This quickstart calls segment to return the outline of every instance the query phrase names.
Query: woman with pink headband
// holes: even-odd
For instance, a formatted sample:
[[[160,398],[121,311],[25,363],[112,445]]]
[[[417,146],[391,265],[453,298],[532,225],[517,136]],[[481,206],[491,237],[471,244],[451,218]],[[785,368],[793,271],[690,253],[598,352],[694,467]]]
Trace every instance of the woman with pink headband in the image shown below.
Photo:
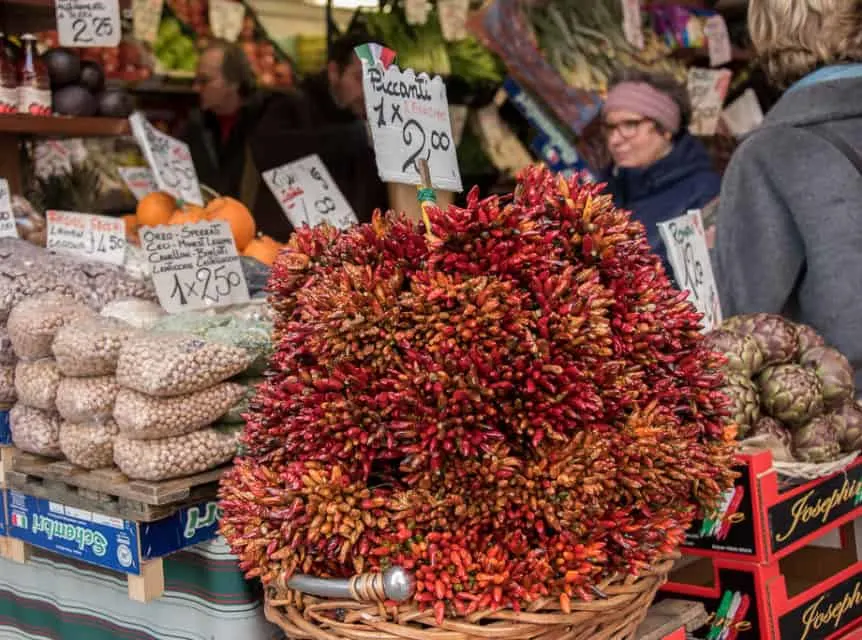
[[[721,181],[703,145],[687,132],[690,108],[685,88],[668,76],[625,70],[612,83],[601,114],[604,134],[613,164],[600,178],[618,206],[632,211],[634,217],[644,224],[651,246],[662,258],[670,275],[665,249],[656,224],[685,213],[689,209],[702,208],[718,196]]]

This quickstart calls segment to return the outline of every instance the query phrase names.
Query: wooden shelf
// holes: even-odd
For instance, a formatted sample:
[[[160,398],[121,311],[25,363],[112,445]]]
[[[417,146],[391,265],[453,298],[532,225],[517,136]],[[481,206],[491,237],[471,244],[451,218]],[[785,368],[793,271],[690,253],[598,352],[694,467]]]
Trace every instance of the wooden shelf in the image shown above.
[[[128,120],[117,118],[91,117],[84,118],[64,116],[35,116],[23,114],[0,114],[0,134],[30,135],[37,136],[90,137],[105,137],[130,135]]]

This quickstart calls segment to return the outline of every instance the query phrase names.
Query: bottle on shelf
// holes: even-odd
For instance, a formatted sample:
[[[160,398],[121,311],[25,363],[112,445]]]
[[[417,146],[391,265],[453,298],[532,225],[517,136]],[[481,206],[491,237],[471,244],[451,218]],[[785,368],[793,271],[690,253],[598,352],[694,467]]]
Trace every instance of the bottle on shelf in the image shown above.
[[[17,101],[18,113],[22,113],[34,115],[51,115],[51,107],[52,101],[49,78],[47,69],[38,53],[36,45],[36,38],[31,34],[25,34],[21,36],[22,50],[18,63]]]
[[[6,35],[0,32],[0,113],[4,114],[17,113],[17,72],[15,62]]]

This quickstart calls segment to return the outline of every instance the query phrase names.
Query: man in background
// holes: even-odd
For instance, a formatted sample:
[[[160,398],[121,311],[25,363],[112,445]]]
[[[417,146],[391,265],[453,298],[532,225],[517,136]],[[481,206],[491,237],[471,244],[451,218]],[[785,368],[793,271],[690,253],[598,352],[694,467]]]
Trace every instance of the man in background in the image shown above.
[[[319,156],[361,222],[369,221],[374,210],[388,208],[387,190],[378,177],[372,142],[366,126],[361,62],[354,52],[355,47],[370,41],[369,36],[361,34],[348,34],[335,41],[330,47],[327,65],[323,70],[300,83],[298,91],[282,95],[272,101],[258,127],[251,144],[252,153],[257,170],[263,172],[315,153]],[[294,228],[269,190],[264,184],[259,188],[254,208],[256,219],[263,232],[279,240],[286,240]]]
[[[272,99],[272,94],[256,90],[256,81],[251,67],[241,48],[235,44],[218,41],[209,46],[200,56],[194,87],[199,94],[199,109],[192,112],[181,137],[189,146],[200,182],[222,195],[227,195],[243,201],[248,205],[253,203],[258,178],[248,151],[248,143],[263,113]]]

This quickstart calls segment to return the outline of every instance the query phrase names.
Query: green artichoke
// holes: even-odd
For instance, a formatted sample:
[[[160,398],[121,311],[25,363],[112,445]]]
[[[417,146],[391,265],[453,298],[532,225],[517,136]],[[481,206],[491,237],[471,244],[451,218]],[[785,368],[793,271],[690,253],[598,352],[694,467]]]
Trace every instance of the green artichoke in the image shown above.
[[[835,418],[838,426],[839,438],[839,442],[843,452],[848,452],[862,450],[862,406],[857,402],[850,400],[845,402],[832,414]]]
[[[811,326],[803,324],[797,324],[797,354],[802,355],[810,349],[821,346],[825,346],[825,342],[822,336],[815,331]]]
[[[819,346],[807,350],[802,356],[800,364],[810,368],[820,380],[822,385],[824,401],[827,407],[836,406],[851,398],[855,392],[854,371],[846,357],[837,350],[829,347]]]
[[[763,313],[756,313],[731,318],[721,326],[739,334],[749,335],[757,341],[764,358],[763,366],[767,366],[790,362],[797,354],[797,333],[796,326],[779,315]]]
[[[839,436],[837,422],[835,416],[831,414],[815,418],[793,432],[793,452],[796,458],[802,462],[823,463],[837,459],[841,454],[841,447],[838,440]]]
[[[751,434],[751,437],[759,437],[765,440],[763,443],[770,451],[775,460],[788,462],[793,460],[792,449],[792,437],[789,431],[778,421],[773,418],[767,416],[763,416],[757,421]]]
[[[728,373],[735,373],[749,378],[761,370],[763,363],[763,355],[757,342],[751,336],[739,334],[725,329],[717,329],[705,336],[705,344],[706,348],[724,355],[727,359],[726,369]]]
[[[824,405],[821,382],[813,371],[799,365],[783,364],[766,368],[758,378],[761,406],[765,413],[792,427],[802,425],[823,413]]]
[[[730,401],[728,419],[738,425],[738,438],[744,438],[752,428],[760,415],[760,410],[757,387],[749,378],[738,375],[729,375],[722,390]]]

